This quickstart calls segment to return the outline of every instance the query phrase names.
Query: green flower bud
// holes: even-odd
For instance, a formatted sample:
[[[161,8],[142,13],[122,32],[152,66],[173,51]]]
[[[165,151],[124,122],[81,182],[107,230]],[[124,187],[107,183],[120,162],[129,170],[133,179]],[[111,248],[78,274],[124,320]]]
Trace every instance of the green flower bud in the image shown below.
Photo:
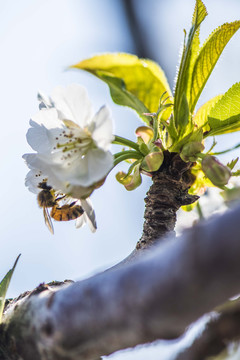
[[[146,155],[141,164],[141,169],[146,171],[147,172],[153,172],[158,170],[162,164],[164,159],[164,157],[163,153],[159,148],[159,151],[150,153],[147,155]]]
[[[137,137],[141,137],[143,141],[147,144],[153,139],[154,133],[153,129],[149,127],[145,126],[141,126],[137,128],[135,132],[137,136]]]
[[[192,161],[192,162],[196,161],[198,157],[196,155],[204,150],[204,145],[200,142],[189,142],[184,145],[180,153],[180,156],[183,161],[187,162]]]
[[[202,161],[202,169],[205,174],[211,181],[215,186],[221,187],[227,184],[231,176],[231,172],[229,168],[218,161],[218,160],[215,156],[207,155],[206,155]]]
[[[143,155],[147,155],[149,153],[149,149],[147,145],[143,142],[143,144],[142,142],[139,146],[139,149]]]
[[[135,189],[139,186],[141,185],[142,179],[140,173],[140,165],[138,164],[134,169],[133,175],[127,175],[125,172],[121,171],[116,174],[116,177],[117,181],[121,183],[127,189],[125,190],[131,191]]]

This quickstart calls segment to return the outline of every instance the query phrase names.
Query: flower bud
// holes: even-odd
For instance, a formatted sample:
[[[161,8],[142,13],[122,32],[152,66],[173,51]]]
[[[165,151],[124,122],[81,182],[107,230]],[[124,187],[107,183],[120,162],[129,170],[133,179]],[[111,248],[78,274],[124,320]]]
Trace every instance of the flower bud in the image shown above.
[[[160,149],[159,151],[150,153],[144,157],[144,158],[141,164],[141,169],[146,171],[149,172],[153,172],[158,170],[162,164],[164,159],[164,156],[162,151]]]
[[[143,155],[147,155],[149,153],[149,149],[147,145],[143,142],[142,138],[139,138],[138,139],[139,149],[140,151]],[[140,142],[139,140],[140,139]]]
[[[197,160],[197,156],[196,155],[204,150],[204,145],[200,142],[189,142],[184,145],[180,153],[180,156],[182,160],[186,162],[191,161],[193,162]]]
[[[227,184],[231,176],[231,172],[229,168],[218,161],[218,159],[214,156],[208,155],[207,154],[202,161],[202,169],[205,174],[211,181],[215,186],[217,186],[221,187]]]
[[[145,126],[141,126],[137,128],[135,132],[137,136],[137,137],[141,137],[145,144],[147,144],[153,139],[154,133],[152,128]]]
[[[134,169],[133,175],[128,175],[122,171],[121,171],[116,174],[116,177],[117,181],[121,183],[127,189],[125,190],[131,191],[137,188],[141,184],[142,180],[139,169],[139,163]]]

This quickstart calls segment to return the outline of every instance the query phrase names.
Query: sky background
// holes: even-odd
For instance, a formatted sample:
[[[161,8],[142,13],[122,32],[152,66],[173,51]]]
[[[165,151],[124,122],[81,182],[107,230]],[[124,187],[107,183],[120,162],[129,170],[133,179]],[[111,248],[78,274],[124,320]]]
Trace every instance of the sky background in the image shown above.
[[[28,170],[21,157],[23,153],[32,152],[25,139],[30,117],[38,111],[36,96],[39,90],[49,95],[55,86],[78,82],[86,87],[96,111],[105,103],[111,107],[114,121],[115,133],[135,140],[134,131],[141,124],[134,112],[127,108],[122,108],[112,103],[107,86],[89,74],[75,70],[67,70],[68,66],[81,60],[103,52],[135,52],[134,40],[130,34],[121,0],[35,0],[7,1],[0,0],[0,41],[1,55],[0,59],[1,139],[0,143],[1,155],[1,178],[0,237],[1,241],[0,264],[0,277],[4,276],[13,263],[18,254],[22,254],[8,292],[8,297],[14,297],[27,290],[32,289],[42,282],[69,279],[77,280],[90,276],[115,264],[128,255],[133,249],[141,234],[144,208],[144,198],[150,184],[150,178],[145,178],[141,187],[132,192],[127,192],[124,187],[115,181],[115,173],[122,169],[121,165],[108,177],[106,183],[91,196],[97,216],[98,230],[93,235],[86,225],[83,229],[75,229],[73,222],[54,223],[55,235],[51,235],[44,223],[42,211],[37,205],[36,196],[28,191],[24,184],[24,179]],[[142,23],[147,48],[151,57],[158,61],[168,76],[170,86],[173,88],[177,65],[179,61],[179,50],[183,40],[183,29],[189,29],[194,5],[194,0],[136,0],[138,16]],[[234,83],[240,81],[240,33],[236,33],[227,46],[200,99],[199,106],[215,95],[225,92]],[[206,0],[205,4],[209,14],[201,28],[201,39],[204,40],[211,31],[223,23],[240,19],[240,0]],[[223,140],[219,137],[219,149],[239,143],[239,135],[235,134]],[[191,215],[182,222],[191,226]]]

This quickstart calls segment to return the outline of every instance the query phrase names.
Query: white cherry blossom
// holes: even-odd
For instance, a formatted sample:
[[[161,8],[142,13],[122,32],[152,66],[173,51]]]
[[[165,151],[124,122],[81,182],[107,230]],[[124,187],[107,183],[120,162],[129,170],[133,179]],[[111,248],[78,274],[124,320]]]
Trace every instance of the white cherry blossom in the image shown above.
[[[34,168],[38,168],[47,173],[49,167],[57,180],[69,188],[79,186],[87,188],[100,181],[107,176],[113,165],[113,157],[109,150],[113,138],[112,131],[112,122],[110,112],[107,106],[101,107],[99,111],[94,115],[90,101],[84,88],[78,85],[71,85],[66,88],[59,87],[54,90],[51,100],[39,95],[41,102],[41,110],[30,121],[30,128],[27,133],[27,140],[29,144],[37,153],[37,161],[39,164]]]
[[[86,91],[82,86],[76,85],[70,85],[66,87],[57,87],[50,98],[41,94],[37,95],[40,102],[40,110],[30,121],[30,127],[27,133],[27,140],[29,144],[35,152],[23,155],[24,158],[30,170],[26,178],[26,186],[33,192],[37,194],[41,191],[39,184],[43,181],[54,190],[55,194],[64,194],[63,202],[76,201],[81,205],[84,210],[84,214],[76,220],[76,226],[80,228],[86,221],[93,232],[96,228],[95,215],[89,197],[93,191],[103,183],[107,175],[113,166],[113,156],[109,150],[113,137],[112,121],[110,111],[107,106],[102,106],[95,115]]]

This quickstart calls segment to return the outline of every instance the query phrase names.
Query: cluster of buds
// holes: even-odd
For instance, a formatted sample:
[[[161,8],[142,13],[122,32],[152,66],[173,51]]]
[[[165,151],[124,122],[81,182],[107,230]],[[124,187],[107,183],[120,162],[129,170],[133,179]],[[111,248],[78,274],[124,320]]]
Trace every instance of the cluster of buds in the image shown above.
[[[136,189],[140,185],[142,181],[141,176],[141,172],[151,175],[152,172],[158,171],[162,164],[164,159],[163,150],[162,152],[161,144],[157,141],[153,143],[154,134],[153,129],[145,126],[141,126],[136,129],[137,142],[141,156],[139,160],[135,161],[130,167],[128,173],[124,173],[123,171],[116,173],[116,179],[129,191]]]
[[[207,177],[212,183],[214,185],[218,187],[222,187],[227,184],[231,176],[231,172],[229,168],[221,163],[215,156],[206,154],[201,154],[204,149],[204,145],[199,141],[193,141],[185,144],[182,148],[180,155],[183,161],[187,162],[190,161],[194,162],[202,158],[201,165],[202,170]]]

